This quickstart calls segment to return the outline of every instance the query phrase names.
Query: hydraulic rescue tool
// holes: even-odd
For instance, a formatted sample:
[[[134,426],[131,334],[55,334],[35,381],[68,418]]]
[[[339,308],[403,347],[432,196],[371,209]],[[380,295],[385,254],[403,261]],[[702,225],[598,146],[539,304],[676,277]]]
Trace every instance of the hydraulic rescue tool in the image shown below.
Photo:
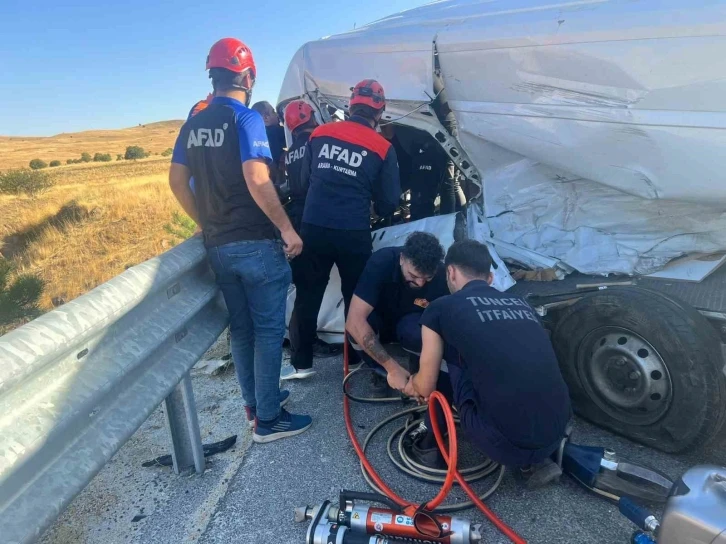
[[[665,507],[662,522],[658,521],[654,514],[625,498],[620,500],[619,506],[621,512],[641,529],[633,534],[631,542],[635,544],[720,544],[726,544],[726,467],[704,465],[691,468],[675,483]]]
[[[301,522],[311,520],[306,539],[306,544],[382,544],[390,542],[438,542],[446,544],[461,544],[480,543],[481,537],[478,525],[473,525],[467,520],[446,515],[428,515],[414,519],[393,504],[386,497],[368,493],[362,494],[343,490],[337,507],[326,501],[317,507],[302,507],[295,510],[295,521]],[[378,502],[390,506],[385,508],[358,501],[357,497],[361,497],[371,502]]]
[[[357,371],[348,373],[348,342],[344,346],[344,410],[346,427],[352,444],[359,458],[365,479],[377,493],[341,491],[337,507],[326,500],[320,506],[296,508],[295,522],[310,521],[305,544],[364,544],[423,543],[468,544],[482,542],[480,526],[448,514],[474,505],[506,536],[516,544],[527,542],[502,521],[483,503],[483,499],[495,490],[503,475],[502,466],[495,484],[480,497],[468,484],[494,473],[498,466],[490,461],[468,470],[457,469],[458,447],[454,414],[443,395],[434,391],[427,407],[408,408],[387,418],[372,429],[361,446],[355,432],[350,415],[349,399],[360,400],[348,391],[350,379]],[[564,472],[591,491],[619,505],[620,512],[641,528],[632,537],[633,544],[674,544],[685,542],[696,544],[726,544],[726,468],[707,466],[692,468],[675,484],[665,475],[653,469],[620,460],[611,449],[572,444],[567,436],[553,457]],[[442,483],[437,497],[418,505],[403,499],[384,483],[366,457],[365,450],[373,435],[399,417],[409,417],[408,423],[395,431],[388,441],[388,454],[400,470],[423,481]],[[431,413],[432,431],[448,468],[443,471],[410,464],[402,446],[406,435],[415,431],[419,424],[415,417],[428,409]],[[455,481],[468,496],[471,502],[443,504]],[[662,524],[646,509],[639,505],[637,501],[651,504],[667,502]],[[434,414],[437,404],[443,410],[447,428],[440,429]],[[397,437],[399,442],[398,453],[400,461],[396,460],[392,450]],[[391,398],[388,402],[400,402],[401,398]]]

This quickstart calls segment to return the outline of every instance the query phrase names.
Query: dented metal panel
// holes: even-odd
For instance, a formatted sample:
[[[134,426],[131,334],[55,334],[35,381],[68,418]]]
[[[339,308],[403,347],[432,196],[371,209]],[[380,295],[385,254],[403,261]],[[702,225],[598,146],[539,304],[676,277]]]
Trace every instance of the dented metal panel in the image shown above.
[[[0,534],[6,543],[33,541],[49,525],[167,396],[226,327],[227,313],[206,261],[206,253],[199,238],[194,238],[162,255],[130,269],[92,291],[0,338]]]
[[[427,69],[413,59],[422,57],[423,44],[407,54],[411,35],[421,44],[435,39],[449,101],[459,123],[459,141],[485,183],[483,205],[494,239],[543,257],[542,263],[554,259],[587,274],[648,274],[683,254],[726,250],[726,102],[726,3],[713,1],[657,0],[599,0],[551,3],[538,0],[443,0],[395,15],[352,32],[305,45],[290,65],[290,74],[305,74],[306,86],[283,85],[281,99],[312,89],[319,83],[344,101],[352,80],[379,76],[398,113],[418,106]],[[336,75],[321,67],[344,59],[347,68]],[[378,44],[375,68],[365,61],[372,43]],[[397,121],[402,124],[425,119],[419,112]],[[381,51],[397,52],[391,63]]]

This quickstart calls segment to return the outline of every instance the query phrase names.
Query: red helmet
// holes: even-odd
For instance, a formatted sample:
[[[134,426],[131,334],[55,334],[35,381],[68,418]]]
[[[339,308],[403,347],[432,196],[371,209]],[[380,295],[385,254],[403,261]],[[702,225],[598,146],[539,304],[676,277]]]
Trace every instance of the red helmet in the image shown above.
[[[207,57],[206,68],[208,70],[212,68],[222,68],[237,73],[242,73],[249,69],[254,80],[256,77],[256,69],[251,50],[240,40],[233,38],[223,38],[215,43],[211,48]]]
[[[371,79],[367,79],[360,82],[352,89],[352,93],[349,105],[362,104],[367,105],[375,109],[381,109],[385,108],[385,96],[383,87],[375,80]]]
[[[295,129],[311,120],[313,117],[313,110],[311,106],[303,100],[295,100],[290,102],[285,109],[284,116],[285,124],[292,133]]]

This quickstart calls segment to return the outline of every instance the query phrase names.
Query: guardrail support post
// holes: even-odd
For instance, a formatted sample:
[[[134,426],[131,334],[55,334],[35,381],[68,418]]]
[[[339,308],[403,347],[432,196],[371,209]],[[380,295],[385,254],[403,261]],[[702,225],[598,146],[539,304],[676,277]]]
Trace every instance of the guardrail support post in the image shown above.
[[[198,474],[204,473],[205,463],[195,401],[190,376],[188,372],[181,381],[164,401],[167,425],[170,437],[174,473],[178,474],[193,466]]]

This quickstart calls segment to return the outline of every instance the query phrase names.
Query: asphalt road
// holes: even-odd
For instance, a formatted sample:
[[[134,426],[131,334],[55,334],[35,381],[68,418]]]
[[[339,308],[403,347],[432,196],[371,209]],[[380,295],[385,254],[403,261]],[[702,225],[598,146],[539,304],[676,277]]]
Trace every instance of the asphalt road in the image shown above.
[[[168,468],[140,468],[141,462],[166,452],[166,437],[161,410],[157,410],[44,536],[43,544],[90,543],[175,543],[182,542],[261,544],[303,544],[307,525],[292,522],[293,509],[297,506],[318,504],[325,499],[336,500],[340,488],[368,491],[359,469],[357,458],[349,443],[343,423],[341,386],[341,362],[339,358],[315,362],[319,373],[308,381],[291,383],[290,411],[310,413],[314,418],[313,428],[300,436],[264,445],[252,444],[244,418],[234,372],[229,371],[221,376],[194,375],[193,380],[204,442],[213,442],[238,433],[238,442],[233,449],[210,458],[204,475],[175,476]],[[634,529],[612,505],[586,491],[565,477],[560,483],[538,491],[528,491],[507,472],[498,491],[485,502],[530,543],[557,543],[588,542],[627,543]],[[685,456],[667,455],[635,444],[579,420],[575,423],[574,442],[612,447],[624,459],[648,464],[675,478],[691,465],[709,462],[726,466],[726,439],[699,452]],[[371,445],[370,458],[385,480],[402,496],[421,501],[432,497],[438,488],[415,481],[395,470],[383,449],[388,431]],[[361,437],[387,415],[403,408],[399,405],[378,406],[354,404],[353,418]],[[457,514],[483,524],[484,543],[508,542],[474,509]],[[492,477],[475,485],[477,489],[486,489],[493,481]]]
[[[277,543],[303,543],[307,524],[291,523],[292,509],[297,506],[317,504],[326,499],[335,500],[340,489],[369,490],[360,474],[357,458],[346,436],[342,413],[342,401],[339,383],[341,375],[339,359],[315,363],[319,372],[312,380],[291,384],[292,399],[288,410],[310,413],[314,418],[314,426],[303,435],[268,445],[255,445],[248,450],[245,461],[218,509],[218,513],[201,539],[203,543],[234,542]],[[501,486],[486,503],[530,543],[600,542],[627,543],[634,529],[611,504],[593,495],[565,477],[561,483],[536,491],[528,491],[510,475],[506,474]],[[693,456],[670,456],[632,443],[581,421],[576,421],[574,441],[578,443],[613,447],[623,459],[650,464],[675,478],[692,464],[707,462],[726,464],[726,450],[717,446]],[[382,476],[402,496],[419,500],[431,498],[438,489],[411,479],[393,468],[384,450],[384,443],[389,433],[383,433],[382,438],[372,445],[370,458]],[[397,405],[378,406],[357,404],[353,406],[354,422],[362,437],[377,421],[402,408]],[[484,542],[508,542],[475,509],[458,515],[483,523]],[[483,490],[494,481],[491,477],[475,486]]]

